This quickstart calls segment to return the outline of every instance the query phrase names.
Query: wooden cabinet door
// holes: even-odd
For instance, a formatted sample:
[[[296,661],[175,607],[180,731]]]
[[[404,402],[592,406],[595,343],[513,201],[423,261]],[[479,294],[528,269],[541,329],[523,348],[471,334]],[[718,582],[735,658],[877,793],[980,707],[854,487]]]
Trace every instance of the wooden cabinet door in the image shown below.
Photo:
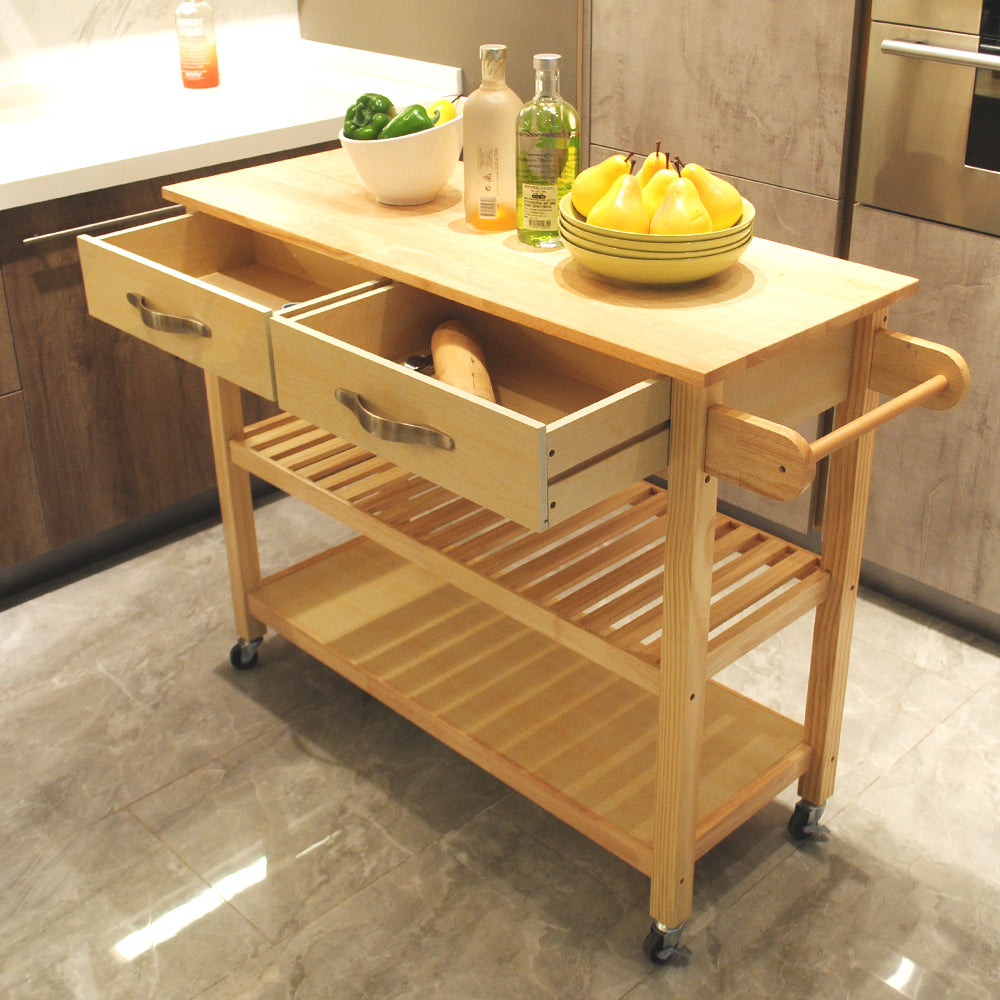
[[[0,395],[0,453],[3,457],[3,473],[0,477],[0,508],[3,512],[3,526],[0,530],[0,568],[28,559],[44,552],[48,546],[41,505],[28,434],[21,392],[16,391]]]
[[[889,316],[889,328],[949,345],[965,356],[971,371],[971,388],[963,403],[944,413],[916,409],[900,421],[898,435],[894,425],[878,432],[864,556],[876,570],[888,570],[996,615],[1000,613],[1000,428],[997,405],[1000,388],[1000,339],[996,323],[1000,312],[1000,257],[997,238],[858,206],[852,229],[851,259],[919,277],[920,294],[894,307]]]
[[[214,473],[201,371],[88,317],[75,240],[72,235],[25,246],[25,236],[54,232],[161,206],[159,179],[7,211],[0,216],[0,258],[30,440],[50,548],[57,547],[198,494],[214,486]]]
[[[852,55],[857,3],[852,2],[792,4],[771,0],[677,0],[662,4],[592,0],[589,97],[591,161],[598,160],[612,151],[636,151],[639,162],[661,141],[663,149],[684,160],[700,163],[730,179],[758,209],[754,232],[762,237],[829,254],[837,253],[842,209],[844,162],[851,99]]]
[[[200,375],[88,317],[74,237],[64,237],[29,246],[21,244],[25,236],[53,232],[162,205],[155,184],[149,183],[7,211],[0,220],[0,254],[32,448],[34,453],[50,547],[56,547],[210,487],[213,481],[211,453],[204,430],[205,410]]]
[[[0,281],[0,396],[14,391],[20,388],[15,352],[9,324],[8,314],[2,281]]]

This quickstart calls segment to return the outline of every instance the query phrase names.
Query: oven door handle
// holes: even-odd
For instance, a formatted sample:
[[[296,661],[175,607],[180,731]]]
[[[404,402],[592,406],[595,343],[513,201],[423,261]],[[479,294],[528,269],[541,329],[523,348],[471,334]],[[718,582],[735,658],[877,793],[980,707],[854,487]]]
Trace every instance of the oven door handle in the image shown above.
[[[978,69],[1000,71],[1000,56],[931,45],[925,43],[908,41],[900,39],[884,39],[880,45],[881,53],[963,66]]]

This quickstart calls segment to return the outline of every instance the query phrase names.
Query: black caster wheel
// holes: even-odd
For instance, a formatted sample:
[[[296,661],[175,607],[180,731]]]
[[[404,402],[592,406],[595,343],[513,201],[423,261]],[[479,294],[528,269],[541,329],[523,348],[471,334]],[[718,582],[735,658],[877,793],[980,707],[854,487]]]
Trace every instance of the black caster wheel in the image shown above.
[[[263,639],[248,640],[240,639],[230,650],[229,659],[232,666],[238,670],[247,670],[253,668],[258,663],[258,649]]]
[[[819,822],[825,808],[823,805],[816,806],[805,800],[799,800],[788,822],[788,830],[793,839],[801,841],[807,839],[817,832],[827,832],[826,828],[822,826]]]
[[[680,945],[680,939],[683,928],[683,924],[675,928],[668,928],[659,922],[654,920],[642,946],[643,952],[648,959],[655,964],[665,964],[678,956],[685,956],[689,954],[688,950]]]

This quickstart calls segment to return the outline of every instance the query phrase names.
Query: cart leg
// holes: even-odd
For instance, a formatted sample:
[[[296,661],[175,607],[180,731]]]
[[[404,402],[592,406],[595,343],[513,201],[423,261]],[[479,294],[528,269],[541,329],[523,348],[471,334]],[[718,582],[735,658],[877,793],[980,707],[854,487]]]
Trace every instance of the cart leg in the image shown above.
[[[812,656],[805,719],[805,739],[814,750],[811,768],[801,777],[798,789],[808,809],[822,808],[834,789],[863,541],[873,458],[874,434],[868,434],[829,457],[822,551],[823,566],[830,572],[830,587],[826,601],[818,607],[813,636]],[[884,326],[888,315],[884,310],[855,323],[855,343],[847,398],[836,408],[836,427],[858,417],[877,406],[880,396],[868,387],[875,331]]]
[[[230,459],[229,441],[242,438],[244,431],[244,415],[239,387],[206,371],[205,376],[212,442],[223,525],[236,630],[240,640],[230,653],[231,664],[244,670],[257,662],[257,651],[266,627],[248,612],[246,593],[260,583],[260,569],[249,473],[235,466]]]
[[[661,936],[664,941],[649,943],[649,948],[670,958],[677,944],[674,938],[691,912],[705,688],[707,673],[708,641],[717,482],[703,471],[708,406],[717,401],[718,392],[675,382],[672,390],[670,456],[667,471],[669,498],[666,516],[664,592],[651,889],[652,937]]]

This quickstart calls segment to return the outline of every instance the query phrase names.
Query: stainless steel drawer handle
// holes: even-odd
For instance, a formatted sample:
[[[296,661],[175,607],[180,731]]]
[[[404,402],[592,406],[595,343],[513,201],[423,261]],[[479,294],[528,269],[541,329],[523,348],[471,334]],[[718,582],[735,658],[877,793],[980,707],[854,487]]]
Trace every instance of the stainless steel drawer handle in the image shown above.
[[[171,333],[193,335],[207,338],[211,337],[211,330],[209,326],[197,319],[159,312],[151,308],[144,297],[132,292],[127,292],[126,297],[129,303],[138,309],[144,325],[156,331]]]
[[[372,435],[382,440],[407,444],[425,445],[446,450],[454,450],[454,439],[435,428],[398,421],[383,417],[373,412],[357,393],[339,387],[335,392],[335,398],[355,415],[362,428]]]
[[[884,39],[881,44],[880,49],[883,53],[975,68],[1000,71],[1000,56],[972,51],[966,51],[897,39]]]

